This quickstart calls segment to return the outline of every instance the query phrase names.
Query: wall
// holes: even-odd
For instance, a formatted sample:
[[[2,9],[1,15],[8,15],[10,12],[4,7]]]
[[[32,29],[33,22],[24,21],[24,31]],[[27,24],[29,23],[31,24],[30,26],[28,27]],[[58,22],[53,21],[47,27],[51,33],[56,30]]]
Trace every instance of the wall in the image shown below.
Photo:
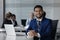
[[[0,27],[1,27],[3,20],[3,0],[0,0]]]
[[[52,19],[53,7],[51,7],[51,6],[53,3],[53,1],[51,0],[52,1],[47,0],[43,1],[45,0],[37,0],[39,1],[35,0],[6,0],[6,13],[10,11],[11,12],[15,14],[16,14],[17,18],[18,24],[20,24],[21,19],[28,19],[30,15],[33,11],[33,7],[37,4],[39,4],[43,6],[45,11],[47,12],[47,17]],[[14,1],[14,2],[13,3],[13,1]],[[51,5],[51,3],[52,3],[52,4]],[[49,5],[50,5],[50,6],[49,6]]]
[[[10,12],[9,11],[15,14],[16,14],[17,18],[18,24],[20,24],[21,19],[28,19],[30,14],[31,14],[32,11],[33,13],[33,7],[38,4],[42,5],[47,14],[46,17],[54,20],[57,19],[59,20],[58,27],[59,29],[60,27],[60,14],[59,16],[60,12],[59,9],[60,11],[60,0],[37,0],[39,1],[35,0],[6,0],[6,12]],[[13,3],[13,1],[14,1],[14,2]]]

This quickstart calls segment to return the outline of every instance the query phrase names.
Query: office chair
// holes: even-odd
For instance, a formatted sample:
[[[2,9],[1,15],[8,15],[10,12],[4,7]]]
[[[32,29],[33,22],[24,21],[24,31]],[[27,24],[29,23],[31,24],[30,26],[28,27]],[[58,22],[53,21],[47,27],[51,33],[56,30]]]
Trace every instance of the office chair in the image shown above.
[[[51,20],[52,22],[52,33],[51,31],[52,35],[52,40],[55,40],[55,37],[57,28],[58,20]]]

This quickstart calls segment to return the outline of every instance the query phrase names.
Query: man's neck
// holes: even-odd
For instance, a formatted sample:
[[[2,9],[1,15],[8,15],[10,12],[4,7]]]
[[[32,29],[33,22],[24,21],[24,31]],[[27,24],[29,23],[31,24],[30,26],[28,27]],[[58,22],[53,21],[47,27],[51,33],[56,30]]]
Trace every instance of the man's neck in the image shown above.
[[[43,18],[41,17],[42,18],[37,18],[38,21],[42,21]]]

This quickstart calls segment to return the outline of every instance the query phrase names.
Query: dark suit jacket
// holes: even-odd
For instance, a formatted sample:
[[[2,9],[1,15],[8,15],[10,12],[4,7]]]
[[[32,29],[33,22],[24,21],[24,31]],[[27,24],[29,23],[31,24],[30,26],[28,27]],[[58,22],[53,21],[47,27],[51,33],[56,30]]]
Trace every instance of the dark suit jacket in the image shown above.
[[[43,19],[41,22],[39,31],[38,32],[37,20],[35,19],[31,20],[29,28],[28,27],[27,32],[30,30],[35,30],[35,32],[39,33],[41,36],[41,38],[39,39],[44,40],[52,40],[51,36],[51,32],[52,24],[50,19],[44,18]]]
[[[14,22],[14,26],[17,26],[18,25],[16,20],[12,21]]]
[[[3,21],[2,28],[6,28],[4,26],[4,24],[12,24],[11,20],[6,19]]]

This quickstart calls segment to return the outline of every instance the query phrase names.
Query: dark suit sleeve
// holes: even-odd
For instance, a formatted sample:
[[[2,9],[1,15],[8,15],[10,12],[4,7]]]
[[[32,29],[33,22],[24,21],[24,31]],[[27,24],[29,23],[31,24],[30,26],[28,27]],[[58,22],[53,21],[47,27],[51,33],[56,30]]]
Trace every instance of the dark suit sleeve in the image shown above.
[[[17,26],[18,25],[17,22],[16,20],[14,26]]]
[[[40,34],[42,37],[46,37],[51,36],[51,34],[52,24],[50,20],[48,23],[45,31],[40,33]]]
[[[27,30],[26,31],[26,35],[27,33],[28,32],[31,30],[32,30],[32,21],[31,21]]]

